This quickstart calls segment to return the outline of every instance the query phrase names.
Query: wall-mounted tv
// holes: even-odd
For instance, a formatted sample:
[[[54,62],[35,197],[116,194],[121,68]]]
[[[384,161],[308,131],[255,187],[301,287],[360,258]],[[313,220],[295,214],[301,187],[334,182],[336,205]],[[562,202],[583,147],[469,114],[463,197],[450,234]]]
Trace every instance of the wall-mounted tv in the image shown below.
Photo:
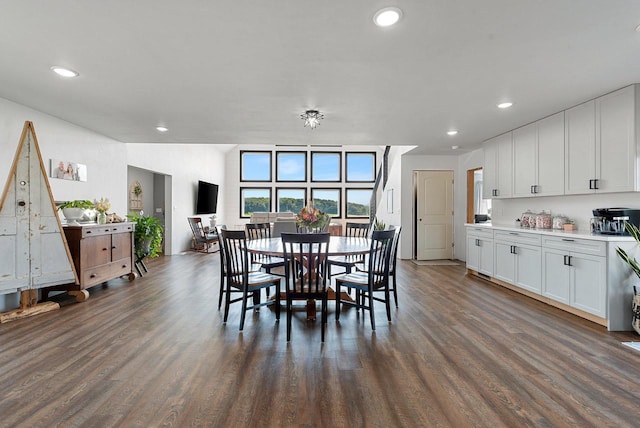
[[[198,185],[196,201],[196,214],[212,214],[217,213],[218,185],[202,181],[198,181]]]

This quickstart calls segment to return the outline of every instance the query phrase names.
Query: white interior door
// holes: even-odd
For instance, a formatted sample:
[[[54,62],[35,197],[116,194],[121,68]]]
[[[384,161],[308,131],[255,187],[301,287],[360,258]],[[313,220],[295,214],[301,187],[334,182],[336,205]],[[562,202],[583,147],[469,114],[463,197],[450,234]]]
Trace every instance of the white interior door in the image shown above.
[[[416,259],[421,260],[428,260],[449,259],[453,257],[453,171],[415,171],[416,185],[416,217],[415,221],[416,239]]]

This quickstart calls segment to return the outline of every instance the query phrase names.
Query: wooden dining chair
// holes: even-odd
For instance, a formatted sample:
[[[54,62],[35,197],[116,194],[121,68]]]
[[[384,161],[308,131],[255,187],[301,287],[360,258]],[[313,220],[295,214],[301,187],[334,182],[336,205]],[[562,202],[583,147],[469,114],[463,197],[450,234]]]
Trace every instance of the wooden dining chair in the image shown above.
[[[330,237],[330,233],[310,234],[292,234],[285,233],[281,235],[285,265],[285,283],[287,326],[287,341],[290,341],[293,309],[293,300],[321,300],[321,341],[324,343],[325,331],[328,315],[328,296],[326,278],[326,264]]]
[[[274,269],[284,267],[284,259],[280,257],[256,254],[252,254],[252,259],[253,263],[260,263],[262,267],[267,273],[281,276],[285,275],[277,272],[273,272]],[[249,240],[260,239],[271,239],[271,228],[270,223],[248,223],[246,227],[247,236]]]
[[[388,230],[394,230],[395,234],[394,233],[393,243],[390,262],[389,269],[389,276],[392,281],[390,282],[389,287],[389,291],[393,293],[394,300],[396,308],[398,306],[397,283],[397,278],[396,274],[397,270],[397,260],[398,248],[401,230],[401,226],[389,225]],[[367,272],[367,262],[366,260],[355,266],[358,271],[363,272]]]
[[[362,263],[364,256],[362,255],[347,255],[345,256],[330,256],[328,262],[328,279],[330,280],[331,276],[346,273],[351,273],[353,269],[358,263]],[[369,223],[361,223],[347,222],[344,236],[358,238],[367,238],[369,233],[370,227]],[[343,270],[332,274],[332,268],[337,267],[343,268]]]
[[[238,231],[221,230],[226,270],[225,308],[223,322],[227,321],[230,303],[242,301],[242,309],[240,321],[240,330],[242,331],[244,326],[246,311],[252,309],[256,309],[262,306],[275,305],[276,319],[280,319],[280,305],[281,277],[262,272],[251,272],[250,258],[247,249],[246,233],[242,230]],[[275,300],[268,299],[264,302],[260,302],[259,294],[261,289],[273,286],[276,288]],[[239,291],[243,296],[234,299],[230,298],[234,289]],[[252,297],[253,305],[248,306],[248,297]]]
[[[390,261],[395,233],[395,230],[375,231],[372,234],[366,273],[358,270],[335,277],[336,292],[336,321],[340,316],[340,304],[346,305],[369,311],[372,329],[375,331],[374,301],[380,301],[385,303],[388,321],[391,321],[389,277]],[[341,287],[347,287],[356,289],[355,301],[341,299]],[[376,297],[373,293],[383,293],[385,297]]]

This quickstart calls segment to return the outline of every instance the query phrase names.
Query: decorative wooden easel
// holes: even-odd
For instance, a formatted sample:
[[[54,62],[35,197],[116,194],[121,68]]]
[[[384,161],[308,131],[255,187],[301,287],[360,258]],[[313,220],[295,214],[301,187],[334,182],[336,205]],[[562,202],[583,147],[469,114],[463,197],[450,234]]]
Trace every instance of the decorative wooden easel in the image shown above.
[[[54,302],[37,303],[37,290],[44,287],[75,282],[79,282],[57,212],[32,122],[26,121],[0,202],[0,294],[21,292],[19,308],[0,313],[0,323],[50,311],[59,308],[59,304]]]

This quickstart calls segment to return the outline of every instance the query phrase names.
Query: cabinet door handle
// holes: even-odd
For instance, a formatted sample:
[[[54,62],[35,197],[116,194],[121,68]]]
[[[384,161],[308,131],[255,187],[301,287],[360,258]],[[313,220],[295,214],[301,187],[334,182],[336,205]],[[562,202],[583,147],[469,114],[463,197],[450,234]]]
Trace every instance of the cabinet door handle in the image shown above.
[[[109,249],[105,247],[106,248],[101,249],[104,251],[107,251]]]
[[[118,248],[115,246],[110,247],[113,249],[114,249]]]
[[[481,240],[477,239],[475,241],[476,246],[480,246],[480,241]]]
[[[572,256],[567,256],[568,260],[568,266],[572,266]]]
[[[572,256],[566,255],[564,255],[564,265],[567,266],[572,266],[571,262]]]
[[[594,179],[593,182],[594,182],[594,186],[593,188],[594,190],[598,190],[599,189],[598,184],[599,179]]]

